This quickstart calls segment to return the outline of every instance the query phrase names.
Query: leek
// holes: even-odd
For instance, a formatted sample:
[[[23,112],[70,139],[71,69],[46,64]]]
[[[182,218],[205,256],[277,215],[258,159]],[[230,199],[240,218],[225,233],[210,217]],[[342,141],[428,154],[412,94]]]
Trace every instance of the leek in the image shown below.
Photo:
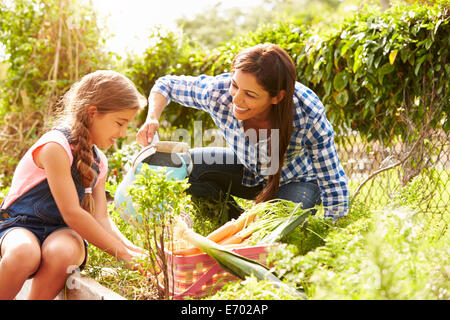
[[[298,203],[297,205],[290,215],[286,218],[269,234],[265,236],[262,240],[262,242],[267,244],[271,244],[287,235],[307,219],[308,216],[310,216],[310,210],[314,208],[304,210],[300,215],[293,215],[300,207],[303,203]]]

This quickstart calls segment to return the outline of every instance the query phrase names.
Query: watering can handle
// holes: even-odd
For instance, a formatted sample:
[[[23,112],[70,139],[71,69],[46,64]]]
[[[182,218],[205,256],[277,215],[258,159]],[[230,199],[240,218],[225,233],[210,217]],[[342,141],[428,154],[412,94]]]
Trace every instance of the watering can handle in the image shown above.
[[[140,163],[145,159],[152,155],[156,152],[156,146],[153,144],[150,145],[142,149],[133,160],[132,163],[132,173],[135,174],[137,168]]]

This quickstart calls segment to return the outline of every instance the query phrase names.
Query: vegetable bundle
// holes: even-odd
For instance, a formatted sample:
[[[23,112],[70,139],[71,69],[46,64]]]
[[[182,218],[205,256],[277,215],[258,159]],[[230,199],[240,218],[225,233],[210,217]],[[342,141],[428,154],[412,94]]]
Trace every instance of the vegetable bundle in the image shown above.
[[[304,210],[300,208],[300,204],[295,204],[288,201],[275,200],[259,204],[246,211],[236,220],[231,220],[205,237],[216,243],[229,248],[234,248],[247,245],[261,244],[265,244],[269,245],[282,238],[288,234],[298,226],[305,221],[311,210]],[[174,250],[172,254],[185,256],[199,254],[203,252],[198,246],[190,247]]]

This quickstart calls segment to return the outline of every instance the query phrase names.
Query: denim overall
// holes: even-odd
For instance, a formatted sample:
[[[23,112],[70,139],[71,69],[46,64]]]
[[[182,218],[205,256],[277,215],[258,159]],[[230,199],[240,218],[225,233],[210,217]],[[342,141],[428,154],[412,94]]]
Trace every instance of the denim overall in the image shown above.
[[[23,194],[5,209],[1,209],[0,216],[0,238],[12,228],[21,227],[33,232],[37,237],[41,245],[49,234],[59,229],[68,227],[64,221],[58,209],[49,187],[47,179],[44,180]],[[76,167],[75,159],[71,167],[71,172],[76,188],[80,203],[84,195],[85,188],[82,184],[79,170]],[[92,167],[99,175],[99,167],[97,163],[101,160],[94,145],[93,152],[95,160]],[[57,130],[63,132],[70,144],[71,142],[69,130],[57,128]],[[95,185],[97,178],[95,178],[91,188]]]

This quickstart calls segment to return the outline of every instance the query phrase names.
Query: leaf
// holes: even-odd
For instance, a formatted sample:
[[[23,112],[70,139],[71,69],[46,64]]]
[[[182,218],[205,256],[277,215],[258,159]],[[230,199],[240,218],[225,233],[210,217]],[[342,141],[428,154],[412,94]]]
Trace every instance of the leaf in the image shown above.
[[[331,93],[332,84],[331,81],[325,81],[323,85],[325,90],[325,97],[324,95],[323,99]]]
[[[362,64],[362,60],[360,56],[361,53],[363,49],[363,47],[362,45],[358,47],[355,52],[354,57],[353,72],[356,73],[356,72],[360,67]]]
[[[344,90],[340,92],[335,96],[335,100],[338,105],[342,107],[346,105],[347,105],[349,98],[348,91],[346,90]]]
[[[389,61],[391,65],[393,65],[395,61],[398,51],[399,50],[394,50],[390,52],[389,57]]]
[[[340,54],[341,57],[343,57],[347,51],[351,46],[354,43],[350,42],[346,42],[348,43],[345,43],[341,49]]]
[[[421,65],[425,60],[427,57],[427,55],[425,55],[421,57],[417,60],[417,62],[414,73],[415,73],[416,77],[417,76]]]
[[[394,72],[394,66],[388,62],[381,67],[379,68],[378,73],[379,76],[383,76],[392,72],[393,70]]]
[[[347,86],[348,82],[348,75],[346,72],[342,71],[341,71],[334,77],[333,84],[335,90],[340,91],[344,89]]]

